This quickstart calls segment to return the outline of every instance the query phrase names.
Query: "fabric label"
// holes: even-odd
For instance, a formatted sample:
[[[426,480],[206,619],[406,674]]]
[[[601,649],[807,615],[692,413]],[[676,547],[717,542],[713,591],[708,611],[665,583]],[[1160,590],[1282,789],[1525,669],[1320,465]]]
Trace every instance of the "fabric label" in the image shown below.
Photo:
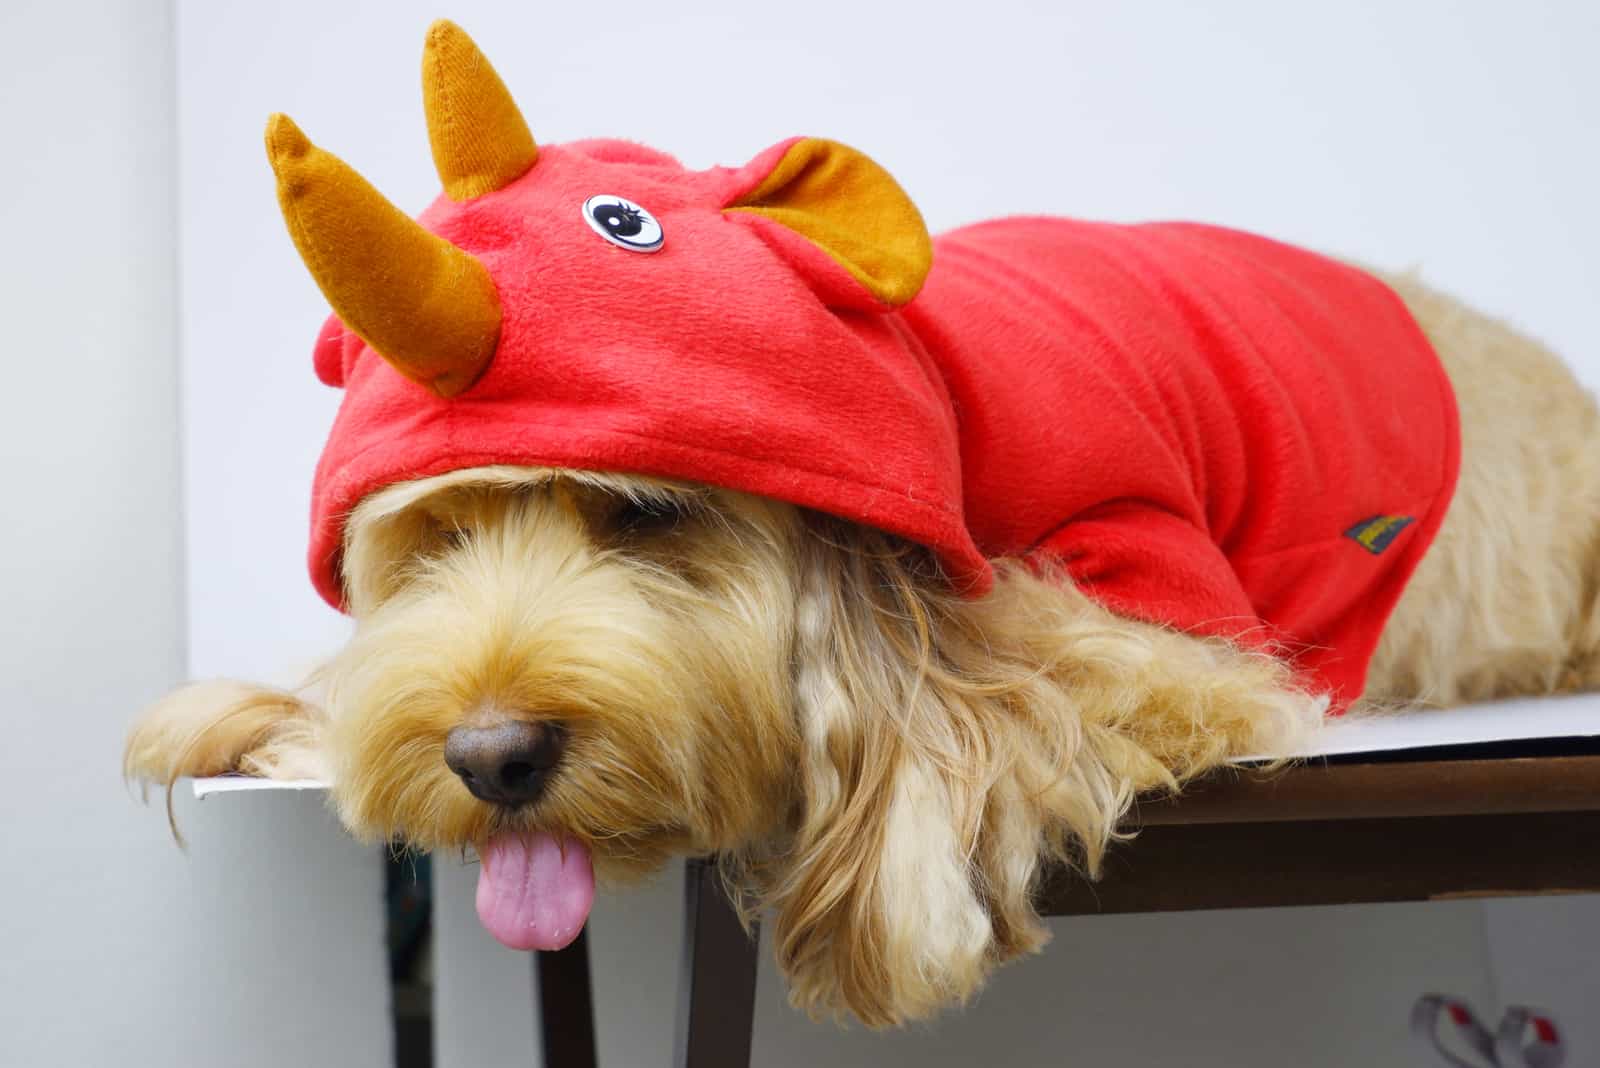
[[[1383,552],[1407,526],[1413,522],[1414,517],[1399,515],[1377,515],[1364,520],[1351,527],[1344,534],[1375,555]]]

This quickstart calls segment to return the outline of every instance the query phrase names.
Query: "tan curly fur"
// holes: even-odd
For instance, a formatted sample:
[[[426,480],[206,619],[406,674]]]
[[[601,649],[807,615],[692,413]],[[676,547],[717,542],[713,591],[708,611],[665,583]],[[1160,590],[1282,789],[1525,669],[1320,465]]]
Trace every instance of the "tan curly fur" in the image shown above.
[[[364,501],[349,523],[343,570],[357,633],[302,696],[224,682],[180,691],[148,712],[128,741],[127,774],[157,782],[230,770],[280,777],[328,776],[341,818],[358,835],[428,848],[472,846],[503,826],[539,827],[587,842],[603,878],[649,872],[675,853],[716,854],[750,909],[772,912],[778,959],[796,1002],[819,1015],[847,1011],[874,1027],[922,1017],[971,996],[998,962],[1038,949],[1047,935],[1029,899],[1043,866],[1070,863],[1092,877],[1136,795],[1171,791],[1233,757],[1302,745],[1325,709],[1271,656],[1113,616],[1046,569],[1001,559],[995,591],[979,601],[950,596],[927,552],[875,531],[743,494],[620,475],[483,467],[392,487]],[[1463,410],[1464,468],[1455,506],[1389,626],[1367,690],[1376,702],[1451,701],[1596,683],[1599,466],[1594,405],[1556,360],[1534,343],[1407,278],[1394,281],[1442,353]],[[568,755],[537,806],[510,815],[471,797],[441,759],[446,732],[486,706],[567,725]]]

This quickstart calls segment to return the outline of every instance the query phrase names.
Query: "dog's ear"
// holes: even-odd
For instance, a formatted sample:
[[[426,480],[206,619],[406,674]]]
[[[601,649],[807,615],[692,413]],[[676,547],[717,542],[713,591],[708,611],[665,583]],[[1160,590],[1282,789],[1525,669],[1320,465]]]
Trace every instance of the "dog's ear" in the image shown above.
[[[776,908],[775,950],[796,1002],[814,1013],[848,1009],[872,1027],[928,1015],[973,993],[996,963],[1041,947],[1048,935],[1032,903],[1038,873],[1047,861],[1094,874],[1137,795],[1169,790],[1238,753],[1291,750],[1327,706],[1293,687],[1289,666],[1269,655],[1115,616],[1076,590],[1064,575],[1038,575],[1018,562],[1002,562],[991,594],[971,601],[951,593],[929,552],[862,527],[815,516],[799,556],[794,697],[799,719],[798,814],[789,841],[758,877],[766,903]]]
[[[737,173],[732,195],[723,208],[729,218],[749,225],[790,264],[825,303],[837,307],[880,312],[907,303],[919,292],[931,265],[932,243],[922,216],[907,194],[885,169],[860,152],[840,143],[818,138],[797,138],[769,148]]]
[[[989,697],[963,690],[939,664],[941,626],[920,588],[935,581],[889,540],[842,524],[811,541],[803,553],[801,594],[798,602],[796,688],[801,733],[800,806],[794,838],[765,889],[768,904],[776,907],[775,949],[796,1003],[816,1014],[848,1009],[871,1027],[893,1026],[968,997],[1020,937],[1030,948],[1043,940],[1036,920],[996,922],[980,837],[989,838],[990,801],[1004,778],[1011,740]],[[1020,849],[1012,850],[1023,903],[1039,849],[1034,834],[1024,828]],[[847,546],[860,536],[876,542],[858,552]],[[992,840],[1010,846],[1013,835]]]

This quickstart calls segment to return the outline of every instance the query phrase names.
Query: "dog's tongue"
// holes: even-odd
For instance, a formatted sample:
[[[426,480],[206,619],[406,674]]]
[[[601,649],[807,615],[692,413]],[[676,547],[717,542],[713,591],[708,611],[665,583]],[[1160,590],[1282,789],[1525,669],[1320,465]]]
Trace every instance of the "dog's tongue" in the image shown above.
[[[476,893],[476,907],[483,926],[495,939],[508,947],[520,950],[553,950],[563,948],[578,936],[592,907],[595,888],[591,855],[585,845],[569,839],[563,842],[546,833],[505,833],[492,837],[482,851],[480,876]]]

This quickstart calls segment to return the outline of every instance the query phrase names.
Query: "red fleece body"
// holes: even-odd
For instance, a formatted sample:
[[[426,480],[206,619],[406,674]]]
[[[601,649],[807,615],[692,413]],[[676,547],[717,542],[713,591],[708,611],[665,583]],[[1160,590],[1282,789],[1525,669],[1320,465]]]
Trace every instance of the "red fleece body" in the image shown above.
[[[472,389],[446,400],[403,377],[332,319],[317,346],[318,374],[347,392],[316,476],[310,566],[320,593],[340,605],[339,552],[345,516],[367,494],[398,481],[495,463],[640,473],[703,482],[792,502],[902,535],[935,550],[956,589],[980,597],[994,581],[988,558],[1049,553],[1091,595],[1119,613],[1192,631],[1283,643],[1311,685],[1343,702],[1358,696],[1381,628],[1439,525],[1452,491],[1459,457],[1455,402],[1434,352],[1397,297],[1377,279],[1319,256],[1235,231],[1182,224],[1124,226],[1024,217],[969,227],[939,238],[923,292],[900,311],[875,306],[833,260],[767,218],[722,210],[762,180],[786,146],[777,146],[745,168],[690,172],[661,154],[613,141],[541,147],[538,165],[516,184],[478,201],[436,203],[420,221],[485,263],[495,281],[504,317],[493,363]],[[660,251],[642,256],[600,240],[581,219],[578,206],[594,194],[619,194],[648,208],[666,235]],[[1345,533],[1378,516],[1388,534],[1362,542]]]
[[[1079,588],[1121,614],[1197,632],[1279,645],[1294,657],[1310,685],[1333,696],[1337,708],[1359,696],[1381,629],[1440,524],[1454,488],[1459,458],[1457,415],[1452,389],[1430,345],[1394,291],[1370,275],[1311,253],[1238,231],[1188,224],[1109,225],[1045,219],[1015,219],[956,231],[941,240],[927,287],[904,313],[942,369],[961,431],[966,517],[977,546],[990,556],[1043,552],[1060,561]],[[1375,553],[1350,533],[1374,519],[1396,529]]]

